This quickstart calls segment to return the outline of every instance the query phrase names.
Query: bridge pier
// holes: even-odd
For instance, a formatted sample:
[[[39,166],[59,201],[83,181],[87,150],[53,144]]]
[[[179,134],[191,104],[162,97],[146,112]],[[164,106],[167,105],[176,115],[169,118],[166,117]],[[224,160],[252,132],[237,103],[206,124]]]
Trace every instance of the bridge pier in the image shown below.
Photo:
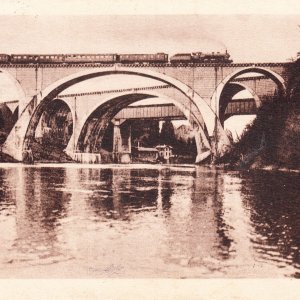
[[[199,130],[195,130],[195,139],[197,151],[197,154],[195,163],[200,163],[202,162],[209,157],[212,153],[211,148],[207,140],[203,131],[198,129]]]
[[[125,131],[121,129],[121,125],[127,120],[124,119],[113,119],[112,122],[114,126],[113,135],[113,161],[117,163],[131,163],[131,125],[127,126],[126,131]]]
[[[28,155],[28,149],[27,144],[28,142],[25,137],[32,115],[32,113],[36,106],[36,97],[33,98],[28,105],[26,109],[22,112],[22,116],[18,119],[11,131],[2,147],[2,152],[8,154],[13,158],[18,161],[23,161]]]

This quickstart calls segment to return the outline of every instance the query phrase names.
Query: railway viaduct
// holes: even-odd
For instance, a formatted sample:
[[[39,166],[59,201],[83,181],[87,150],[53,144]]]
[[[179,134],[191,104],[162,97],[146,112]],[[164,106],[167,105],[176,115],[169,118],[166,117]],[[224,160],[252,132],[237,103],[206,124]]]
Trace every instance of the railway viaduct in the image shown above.
[[[164,64],[125,64],[103,65],[90,63],[80,64],[0,64],[0,71],[10,78],[18,92],[19,114],[18,118],[1,150],[19,161],[24,161],[24,153],[30,151],[30,146],[40,121],[41,117],[54,100],[60,99],[68,104],[71,110],[74,123],[73,133],[65,151],[72,156],[79,152],[86,152],[93,153],[95,149],[94,144],[100,141],[111,119],[120,111],[129,105],[139,100],[163,98],[176,105],[193,126],[195,133],[197,149],[197,162],[201,161],[211,154],[222,155],[230,143],[223,128],[225,112],[234,95],[243,90],[247,90],[252,95],[255,106],[259,107],[264,100],[272,97],[276,94],[281,95],[285,100],[290,63],[228,64],[184,64],[180,65]],[[76,84],[93,78],[110,76],[120,74],[125,80],[131,75],[157,80],[158,84],[152,87],[124,89],[120,89],[91,94],[87,102],[84,95],[70,95],[64,98],[64,90]],[[99,118],[87,139],[86,125],[96,111]]]

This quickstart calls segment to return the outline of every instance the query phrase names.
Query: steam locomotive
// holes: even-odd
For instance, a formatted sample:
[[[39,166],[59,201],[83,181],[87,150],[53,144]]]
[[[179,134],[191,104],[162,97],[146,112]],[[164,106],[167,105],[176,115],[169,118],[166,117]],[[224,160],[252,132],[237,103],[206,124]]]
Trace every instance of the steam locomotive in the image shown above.
[[[117,63],[126,64],[164,63],[169,63],[173,64],[186,63],[230,63],[233,61],[228,59],[230,56],[227,51],[224,53],[217,52],[205,53],[200,52],[192,53],[175,54],[169,59],[168,54],[163,53],[149,54],[10,54],[12,55],[4,54],[0,54],[0,63],[21,64],[27,63],[34,64],[51,64],[74,63],[88,63],[111,64]]]
[[[176,54],[170,58],[170,62],[174,64],[181,63],[230,63],[233,61],[229,59],[230,57],[229,52],[228,54],[227,49],[225,53],[216,52],[208,53],[199,52],[191,53],[184,53]]]

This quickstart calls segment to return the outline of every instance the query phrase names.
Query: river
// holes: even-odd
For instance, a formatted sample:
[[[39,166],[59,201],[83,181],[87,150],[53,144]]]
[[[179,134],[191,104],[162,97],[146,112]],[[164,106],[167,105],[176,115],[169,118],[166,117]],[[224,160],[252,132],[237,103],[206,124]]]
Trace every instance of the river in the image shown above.
[[[248,172],[226,171],[194,166],[134,165],[106,165],[44,164],[29,166],[18,164],[1,164],[0,169],[0,266],[0,278],[135,278],[139,277],[188,278],[255,278],[300,277],[300,180],[298,173],[259,171]]]

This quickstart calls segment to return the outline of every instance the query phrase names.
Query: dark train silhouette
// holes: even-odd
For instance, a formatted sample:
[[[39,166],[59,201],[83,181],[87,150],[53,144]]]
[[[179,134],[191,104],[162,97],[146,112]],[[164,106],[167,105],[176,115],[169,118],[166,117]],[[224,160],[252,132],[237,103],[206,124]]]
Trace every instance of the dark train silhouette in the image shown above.
[[[227,49],[225,53],[216,52],[208,53],[199,52],[191,53],[184,53],[176,54],[170,58],[170,62],[173,63],[189,63],[193,62],[200,63],[230,63],[233,61],[229,59],[230,57],[229,52],[228,54]]]
[[[173,55],[169,58],[168,54],[163,53],[149,54],[10,54],[12,55],[4,54],[0,54],[0,63],[5,63],[18,64],[29,63],[36,64],[40,63],[44,64],[67,63],[92,63],[111,64],[115,63],[130,64],[157,63],[169,63],[173,64],[196,63],[231,63],[230,56],[227,51],[224,53],[217,52],[207,53],[200,52],[190,53],[181,53]]]

